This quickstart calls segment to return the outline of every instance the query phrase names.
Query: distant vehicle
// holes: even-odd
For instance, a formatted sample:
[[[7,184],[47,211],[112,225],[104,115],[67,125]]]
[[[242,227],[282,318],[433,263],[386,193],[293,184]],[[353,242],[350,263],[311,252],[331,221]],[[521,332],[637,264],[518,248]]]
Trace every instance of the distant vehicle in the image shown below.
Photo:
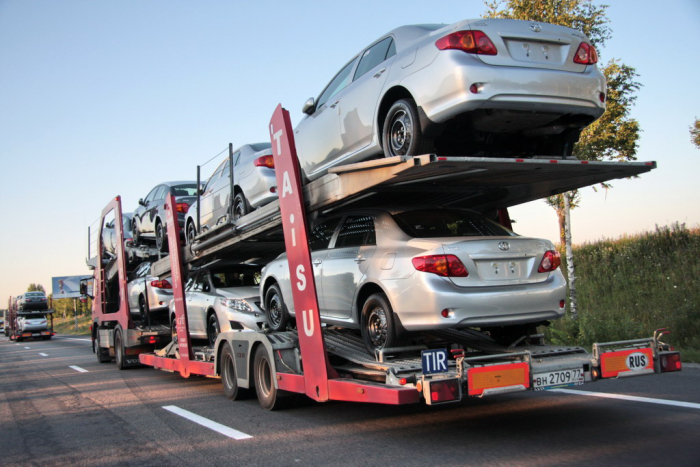
[[[0,331],[4,331],[5,330],[5,326],[4,319],[0,319]]]
[[[472,327],[489,328],[540,324],[563,316],[566,282],[560,268],[560,255],[549,240],[521,237],[475,212],[455,209],[413,209],[409,210],[367,209],[334,216],[320,221],[310,234],[310,247],[321,317],[327,323],[360,330],[366,347],[372,354],[374,349],[394,347],[407,332]],[[286,254],[282,254],[263,269],[261,295],[270,329],[276,331],[285,329],[295,312],[292,297],[292,286]]]
[[[102,228],[102,243],[106,252],[112,255],[116,255],[116,232],[113,219]],[[132,223],[133,213],[122,213],[122,224],[123,228],[124,240],[126,246],[133,243]],[[133,258],[129,258],[130,261]]]
[[[156,246],[161,253],[167,251],[167,234],[165,228],[166,217],[164,208],[166,195],[173,194],[176,200],[177,217],[181,228],[184,228],[185,215],[192,203],[196,200],[197,190],[197,181],[176,181],[161,183],[151,190],[145,199],[139,199],[139,205],[133,214],[133,238],[136,243],[141,243],[143,238],[155,239]]]
[[[233,211],[231,207],[231,186],[230,165],[228,157],[218,166],[203,188],[199,203],[194,203],[187,212],[186,221],[186,229],[188,244],[197,234],[197,215],[200,215],[200,231],[203,232],[214,227],[220,223],[228,221],[232,211],[234,220],[272,201],[277,198],[277,184],[275,176],[274,163],[270,143],[245,144],[233,152],[234,170],[234,182]]]
[[[168,310],[171,301],[173,297],[172,286],[168,280],[161,280],[156,277],[150,275],[152,262],[142,262],[132,273],[128,279],[127,292],[130,312],[133,314],[138,314],[142,321],[146,321],[146,303],[148,303],[148,309],[150,313],[155,313]],[[148,295],[148,302],[145,301]]]
[[[448,155],[518,157],[537,155],[568,156],[582,129],[602,115],[605,109],[606,81],[596,66],[598,55],[587,37],[578,30],[556,25],[527,21],[479,18],[450,24],[429,24],[400,27],[381,37],[350,60],[329,83],[316,99],[310,98],[303,107],[304,117],[295,129],[296,146],[303,174],[307,180],[313,180],[327,173],[330,167],[357,162],[379,156],[416,155],[435,152]]]
[[[20,296],[18,300],[18,309],[21,311],[31,311],[35,310],[37,311],[48,310],[48,304],[46,296],[44,292],[38,291],[31,292],[26,292]]]
[[[212,346],[220,332],[241,329],[260,330],[266,318],[260,307],[260,267],[253,265],[223,263],[201,268],[191,274],[185,286],[185,294],[190,335],[194,338],[207,339]],[[171,324],[174,333],[174,303],[171,303]]]

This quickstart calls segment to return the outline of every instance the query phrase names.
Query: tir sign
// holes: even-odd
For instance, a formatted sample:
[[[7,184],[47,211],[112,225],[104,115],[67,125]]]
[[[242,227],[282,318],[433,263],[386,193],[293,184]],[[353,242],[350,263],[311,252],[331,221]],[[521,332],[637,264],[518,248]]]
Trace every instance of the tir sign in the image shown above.
[[[424,375],[431,374],[448,372],[448,355],[446,349],[433,349],[429,350],[423,350],[421,354],[422,360],[422,370]]]

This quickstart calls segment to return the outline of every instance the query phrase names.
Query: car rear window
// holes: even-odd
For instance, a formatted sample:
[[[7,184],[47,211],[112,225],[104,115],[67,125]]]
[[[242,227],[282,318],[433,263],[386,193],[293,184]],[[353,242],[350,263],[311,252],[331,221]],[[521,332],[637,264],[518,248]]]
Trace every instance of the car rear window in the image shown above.
[[[25,296],[32,297],[44,297],[45,295],[44,293],[40,292],[30,292],[25,294],[27,295]]]
[[[393,218],[399,226],[407,235],[417,238],[456,237],[489,236],[510,236],[514,235],[511,231],[475,212],[458,210],[415,210],[394,214]]]
[[[196,184],[186,184],[184,185],[177,185],[172,187],[172,192],[174,196],[197,196],[197,188]]]

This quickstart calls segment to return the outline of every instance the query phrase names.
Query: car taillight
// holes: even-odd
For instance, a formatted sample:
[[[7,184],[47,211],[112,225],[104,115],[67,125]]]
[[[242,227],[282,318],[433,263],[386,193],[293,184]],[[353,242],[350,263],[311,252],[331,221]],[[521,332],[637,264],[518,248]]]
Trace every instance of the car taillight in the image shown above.
[[[580,64],[591,65],[597,63],[598,59],[597,53],[593,45],[583,42],[579,46],[574,56],[574,62]]]
[[[155,280],[150,282],[150,285],[155,288],[166,289],[172,289],[172,287],[170,283],[166,280]]]
[[[186,203],[176,203],[176,211],[180,213],[187,213],[189,209],[189,205]]]
[[[454,255],[428,255],[430,256],[415,257],[412,259],[412,263],[415,269],[424,272],[432,273],[446,277],[468,277],[468,272],[466,268],[459,258]]]
[[[274,160],[272,155],[265,155],[267,156],[262,156],[254,160],[254,165],[257,167],[263,167],[274,168]]]
[[[487,35],[481,31],[477,30],[471,31],[458,31],[438,39],[435,43],[438,49],[442,50],[453,49],[461,50],[465,52],[473,54],[496,55],[497,51],[496,47]]]
[[[538,271],[540,273],[550,272],[553,271],[559,267],[561,263],[561,258],[559,252],[555,250],[546,251],[542,260],[539,266]]]

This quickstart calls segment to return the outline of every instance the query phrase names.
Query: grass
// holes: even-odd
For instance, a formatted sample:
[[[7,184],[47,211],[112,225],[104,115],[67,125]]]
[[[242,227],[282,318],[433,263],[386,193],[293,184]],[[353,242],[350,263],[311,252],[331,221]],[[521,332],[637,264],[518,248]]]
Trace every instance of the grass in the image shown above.
[[[66,319],[59,316],[54,316],[54,331],[58,334],[74,334],[81,335],[90,334],[90,326],[91,320],[90,315],[78,316],[78,328],[75,327],[75,317],[68,314],[67,315]]]
[[[654,329],[667,328],[673,332],[663,340],[684,351],[684,361],[700,361],[700,264],[700,228],[689,229],[680,223],[668,227],[657,227],[655,231],[635,236],[626,236],[616,240],[607,239],[574,247],[578,312],[578,319],[572,319],[570,314],[550,326],[545,332],[553,344],[573,343],[589,347],[593,343],[652,336]]]

